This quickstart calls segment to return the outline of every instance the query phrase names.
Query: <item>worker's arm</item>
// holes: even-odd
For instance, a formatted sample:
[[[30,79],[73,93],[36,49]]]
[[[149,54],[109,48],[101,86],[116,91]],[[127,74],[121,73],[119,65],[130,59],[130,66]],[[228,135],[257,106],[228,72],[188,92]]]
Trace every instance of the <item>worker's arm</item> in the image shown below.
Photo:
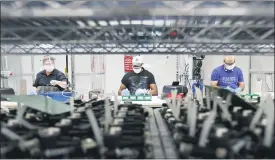
[[[62,88],[64,88],[64,90],[67,86],[67,81],[57,81],[57,83],[56,84]]]
[[[67,88],[67,78],[64,73],[59,73],[61,74],[58,74],[56,85],[57,85],[64,89]]]
[[[148,82],[150,85],[150,94],[153,96],[157,96],[158,94],[158,89],[156,84],[155,79],[153,74],[151,74],[148,78]]]
[[[157,96],[158,94],[158,89],[156,84],[150,84],[150,94],[153,96]]]
[[[218,83],[218,81],[211,81],[210,86],[211,84],[211,87],[215,88],[219,88]]]
[[[242,90],[242,92],[245,88],[245,86],[244,82],[239,82],[239,88],[243,89]]]
[[[245,88],[244,80],[242,71],[240,70],[239,74],[238,75],[238,87],[242,89],[241,90],[242,92]]]
[[[126,85],[127,87],[129,77],[128,74],[125,74],[122,79],[121,82],[121,83],[120,87],[118,91],[118,95],[121,96],[122,95],[122,91],[127,88]]]
[[[124,84],[121,84],[119,90],[118,91],[118,95],[121,96],[123,90],[127,88],[126,87]]]
[[[218,72],[215,68],[212,72],[211,77],[211,84],[210,82],[211,87],[218,88],[220,88],[218,86],[218,82],[220,77]]]

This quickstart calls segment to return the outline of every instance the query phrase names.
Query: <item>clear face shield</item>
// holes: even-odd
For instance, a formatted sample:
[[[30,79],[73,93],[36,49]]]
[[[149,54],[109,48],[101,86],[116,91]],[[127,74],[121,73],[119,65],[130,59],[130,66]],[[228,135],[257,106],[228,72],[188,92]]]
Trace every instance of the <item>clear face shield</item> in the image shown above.
[[[44,58],[43,61],[43,69],[47,72],[52,72],[53,71],[55,67],[54,66],[54,59],[50,57],[46,58]]]

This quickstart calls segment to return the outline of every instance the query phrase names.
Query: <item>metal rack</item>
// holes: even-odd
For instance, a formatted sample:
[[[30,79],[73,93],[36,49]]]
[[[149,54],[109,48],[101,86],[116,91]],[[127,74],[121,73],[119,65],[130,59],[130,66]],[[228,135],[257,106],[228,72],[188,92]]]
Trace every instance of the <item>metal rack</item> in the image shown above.
[[[213,2],[207,1],[179,1],[145,0],[117,0],[109,1],[105,0],[75,1],[37,1],[23,0],[21,1],[1,1],[1,54],[8,54],[107,54],[111,53],[120,54],[143,54],[147,53],[170,54],[236,54],[240,55],[249,54],[274,54],[274,2],[270,1],[264,1],[260,2],[256,1],[217,1]]]

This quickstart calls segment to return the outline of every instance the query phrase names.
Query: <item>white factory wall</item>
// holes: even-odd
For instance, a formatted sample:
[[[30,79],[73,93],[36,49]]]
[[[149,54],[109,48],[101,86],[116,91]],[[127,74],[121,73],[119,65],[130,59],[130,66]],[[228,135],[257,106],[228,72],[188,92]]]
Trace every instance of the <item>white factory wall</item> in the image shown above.
[[[105,78],[91,73],[91,55],[77,55],[75,59],[75,70],[76,74],[75,78],[76,82],[76,90],[81,93],[86,92],[92,89],[98,88],[100,85],[103,90],[105,88],[105,93],[110,93],[115,90],[115,94],[119,87],[121,79],[125,73],[124,72],[124,55],[105,55],[105,61],[106,73]],[[13,75],[9,80],[9,86],[15,89],[18,94],[21,88],[24,86],[22,80],[26,80],[26,93],[30,93],[33,89],[32,85],[36,75],[42,68],[42,64],[41,62],[42,56],[8,56],[8,69],[12,71]],[[143,55],[145,64],[154,66],[156,67],[146,68],[153,73],[157,82],[159,91],[161,92],[163,85],[169,84],[176,79],[176,55],[171,55],[166,64],[162,65],[159,64],[165,59],[166,55]],[[223,63],[223,56],[206,56],[205,60],[203,61],[204,83],[209,84],[212,70]],[[274,56],[251,56],[252,69],[263,70],[274,70]],[[246,91],[248,91],[249,83],[249,56],[236,56],[236,65],[242,68],[246,85]],[[251,78],[252,92],[260,92],[262,84],[262,77],[254,73]],[[65,64],[65,55],[53,55],[56,59],[56,68],[64,72]],[[274,79],[274,73],[273,76],[266,76],[267,85],[269,89],[273,89]],[[69,81],[71,81],[70,69],[70,56],[69,59]],[[32,58],[34,63],[32,65]]]
[[[267,91],[275,93],[274,92],[274,56],[252,56],[251,58],[251,62],[252,64],[251,69],[254,70],[273,71],[273,74],[268,75],[258,74],[252,74],[251,77],[251,84],[252,82],[251,92],[260,92],[262,87],[262,84],[264,84],[263,89],[263,91]],[[265,77],[266,81],[264,82],[263,80]]]
[[[105,93],[111,93],[114,91],[116,94],[119,88],[121,83],[121,79],[124,75],[124,56],[122,55],[106,55],[105,57],[106,67],[105,84]]]

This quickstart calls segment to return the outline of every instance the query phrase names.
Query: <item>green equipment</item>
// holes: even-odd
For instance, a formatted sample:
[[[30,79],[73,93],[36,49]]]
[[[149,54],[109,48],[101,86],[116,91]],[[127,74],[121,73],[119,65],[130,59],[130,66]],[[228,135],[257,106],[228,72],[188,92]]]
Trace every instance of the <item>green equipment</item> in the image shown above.
[[[137,96],[133,95],[131,96],[122,96],[122,101],[130,101],[128,100],[133,101],[152,101],[152,96],[150,95],[139,95]]]

